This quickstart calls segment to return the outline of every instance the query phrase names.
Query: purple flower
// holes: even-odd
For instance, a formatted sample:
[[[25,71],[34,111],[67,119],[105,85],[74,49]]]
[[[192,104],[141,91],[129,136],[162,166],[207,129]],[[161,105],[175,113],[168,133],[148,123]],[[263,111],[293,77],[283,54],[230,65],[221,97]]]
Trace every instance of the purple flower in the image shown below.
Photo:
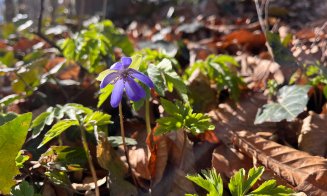
[[[121,62],[117,62],[109,68],[114,71],[110,73],[101,81],[100,88],[103,88],[110,84],[114,85],[114,88],[112,92],[111,97],[110,103],[112,107],[117,107],[121,101],[124,90],[126,91],[128,98],[134,101],[138,101],[146,96],[146,92],[144,90],[134,79],[137,79],[149,87],[154,89],[154,85],[150,78],[142,73],[132,68],[128,68],[132,62],[132,58],[128,57],[122,57]]]

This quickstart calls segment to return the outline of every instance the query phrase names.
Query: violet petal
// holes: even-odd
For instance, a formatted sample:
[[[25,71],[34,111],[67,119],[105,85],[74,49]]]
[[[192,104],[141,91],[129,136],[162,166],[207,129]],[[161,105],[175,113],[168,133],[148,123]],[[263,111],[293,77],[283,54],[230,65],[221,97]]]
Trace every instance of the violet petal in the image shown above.
[[[113,91],[112,91],[110,103],[113,108],[116,108],[119,104],[121,101],[124,90],[124,80],[118,80],[115,84]]]
[[[117,62],[113,64],[110,68],[110,69],[115,70],[123,70],[124,68],[123,64],[121,62]]]
[[[105,87],[118,77],[120,75],[116,72],[113,72],[109,74],[101,81],[100,86],[100,88],[104,88]]]
[[[121,59],[122,65],[123,65],[125,69],[129,67],[132,61],[132,58],[130,57],[122,57]]]
[[[126,93],[130,100],[137,101],[141,99],[146,96],[146,94],[143,88],[136,82],[131,78],[128,78],[126,82],[127,82],[125,86]]]
[[[132,74],[131,75],[139,80],[143,83],[147,85],[148,87],[153,88],[154,88],[154,85],[150,78],[144,74],[138,71],[131,69],[132,70]]]

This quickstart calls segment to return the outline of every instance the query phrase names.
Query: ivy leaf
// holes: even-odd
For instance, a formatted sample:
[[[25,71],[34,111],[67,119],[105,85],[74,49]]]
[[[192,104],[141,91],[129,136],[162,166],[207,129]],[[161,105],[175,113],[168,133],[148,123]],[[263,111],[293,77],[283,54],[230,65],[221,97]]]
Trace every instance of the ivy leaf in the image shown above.
[[[215,126],[211,122],[210,117],[201,113],[193,113],[193,109],[191,108],[189,104],[183,104],[179,101],[173,103],[165,99],[161,98],[161,102],[168,116],[162,117],[156,121],[159,125],[155,133],[156,135],[163,134],[181,129],[185,129],[185,131],[189,132],[195,135],[202,133],[209,130],[214,130]]]
[[[58,136],[70,127],[73,126],[78,126],[79,124],[80,123],[76,120],[69,119],[65,119],[58,122],[46,133],[44,138],[40,145],[37,147],[39,148],[43,146],[43,145],[47,143],[54,138]]]
[[[22,146],[26,138],[27,133],[32,119],[32,113],[27,113],[18,116],[14,119],[0,126],[0,166],[1,170],[0,175],[0,191],[4,194],[9,194],[11,188],[16,182],[12,179],[20,172],[16,166],[15,161],[16,157]]]
[[[202,172],[201,172],[203,176],[199,175],[187,175],[186,178],[187,178],[198,185],[203,188],[208,192],[207,196],[222,196],[223,194],[223,183],[222,179],[220,175],[216,173],[215,169],[211,169],[213,170],[202,170]]]
[[[10,195],[17,196],[38,196],[41,194],[36,194],[34,189],[32,185],[31,185],[26,181],[22,181],[21,183],[12,188]]]
[[[304,111],[305,108],[309,99],[307,94],[310,88],[310,85],[303,86],[295,85],[290,86],[285,86],[281,88],[278,92],[277,103],[273,103],[265,104],[262,109],[258,110],[254,124],[259,124],[265,122],[278,122],[284,120],[291,121],[295,119],[297,115]]]
[[[295,192],[291,189],[281,185],[277,186],[276,181],[277,180],[268,180],[263,183],[256,189],[247,195],[250,196],[287,196]]]

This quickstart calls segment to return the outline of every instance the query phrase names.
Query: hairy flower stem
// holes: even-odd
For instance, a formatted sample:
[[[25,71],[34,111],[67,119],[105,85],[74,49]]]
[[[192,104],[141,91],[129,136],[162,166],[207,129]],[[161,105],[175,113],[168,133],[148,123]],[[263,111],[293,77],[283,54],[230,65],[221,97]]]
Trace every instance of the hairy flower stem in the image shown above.
[[[91,156],[87,141],[86,136],[86,131],[84,127],[82,126],[80,126],[81,133],[81,137],[83,145],[83,147],[85,151],[87,160],[89,165],[93,180],[95,184],[95,194],[96,196],[100,196],[99,188],[97,182],[97,180],[96,171],[92,161],[92,156]]]
[[[137,182],[132,172],[132,168],[130,162],[128,152],[128,150],[125,139],[125,133],[123,121],[123,118],[122,105],[120,101],[119,105],[119,109],[120,125],[121,133],[123,145],[125,155],[127,164],[128,164],[128,170],[132,177],[135,184]]]
[[[151,132],[151,128],[150,117],[149,100],[147,98],[145,101],[145,113],[146,129],[148,134],[152,133]]]

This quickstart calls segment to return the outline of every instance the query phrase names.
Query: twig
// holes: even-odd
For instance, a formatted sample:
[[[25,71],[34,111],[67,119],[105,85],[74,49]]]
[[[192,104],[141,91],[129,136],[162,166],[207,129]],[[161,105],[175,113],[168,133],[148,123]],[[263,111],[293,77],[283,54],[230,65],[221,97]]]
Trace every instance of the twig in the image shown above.
[[[62,53],[62,49],[58,46],[51,40],[45,36],[42,32],[42,22],[43,18],[44,4],[44,0],[41,0],[40,11],[39,10],[38,25],[37,32],[34,32],[34,34],[35,34],[41,38],[45,41],[50,45],[55,48],[61,53]]]
[[[43,12],[44,10],[44,0],[41,0],[40,9],[38,20],[38,27],[37,32],[40,33],[41,33],[42,27]]]
[[[266,46],[272,58],[273,59],[274,59],[274,55],[271,46],[269,44],[267,37],[268,27],[268,23],[266,20],[266,23],[262,17],[263,13],[262,14],[263,7],[261,8],[258,0],[254,0],[258,17],[259,22],[261,29],[263,32],[266,38]],[[264,6],[265,10],[265,17],[269,17],[268,16],[268,8],[269,0],[266,0],[261,6],[266,5]],[[265,19],[268,20],[267,18]]]

